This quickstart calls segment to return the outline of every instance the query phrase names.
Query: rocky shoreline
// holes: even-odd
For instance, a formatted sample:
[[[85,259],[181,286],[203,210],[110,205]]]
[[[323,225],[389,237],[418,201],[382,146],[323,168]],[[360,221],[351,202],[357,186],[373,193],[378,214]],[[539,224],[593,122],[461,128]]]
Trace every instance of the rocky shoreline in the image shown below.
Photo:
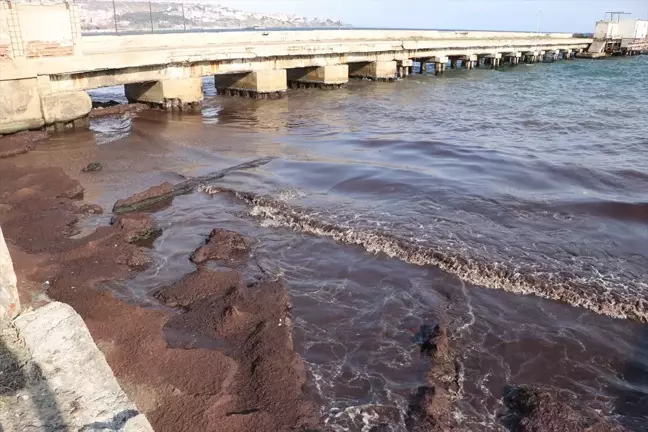
[[[150,213],[133,213],[117,217],[112,225],[101,227],[83,239],[72,239],[78,219],[83,216],[83,187],[56,168],[37,169],[19,168],[7,161],[0,161],[0,199],[3,204],[0,218],[18,274],[19,290],[24,307],[37,307],[46,302],[43,295],[70,305],[80,314],[124,390],[147,417],[156,431],[201,430],[308,430],[318,425],[318,409],[304,394],[305,373],[302,361],[293,349],[289,299],[282,281],[272,278],[246,282],[236,271],[215,271],[201,268],[172,285],[159,290],[155,296],[163,307],[154,308],[125,303],[103,287],[105,283],[118,283],[132,277],[136,271],[152,263],[146,250],[134,243],[157,232]],[[207,348],[193,342],[195,334],[206,343]],[[225,350],[217,350],[209,344],[224,346]]]
[[[194,271],[155,291],[149,298],[124,301],[116,296],[111,286],[122,284],[153,263],[146,248],[139,245],[161,233],[151,203],[169,204],[174,196],[197,187],[210,194],[221,190],[204,186],[195,178],[176,185],[165,183],[118,202],[111,223],[82,238],[75,238],[79,219],[104,212],[98,205],[83,203],[83,186],[58,168],[17,167],[8,159],[0,159],[0,221],[17,273],[22,306],[37,308],[54,300],[70,305],[82,318],[123,389],[157,431],[324,431],[318,408],[305,392],[306,374],[303,361],[293,348],[291,302],[281,278],[263,273],[258,279],[246,280],[238,270],[212,270],[205,265],[211,261],[237,265],[255,258],[251,242],[240,234],[215,227],[204,242],[185,258],[196,266]],[[440,324],[435,327],[421,326],[418,338],[422,356],[431,358],[426,385],[412,393],[406,419],[407,430],[425,432],[462,431],[455,404],[462,397],[461,367],[446,326]],[[556,389],[520,386],[507,390],[500,422],[511,431],[541,431],[624,432],[623,426],[575,404]],[[267,162],[266,158],[232,167],[241,170]],[[209,179],[222,177],[232,168],[210,175]]]

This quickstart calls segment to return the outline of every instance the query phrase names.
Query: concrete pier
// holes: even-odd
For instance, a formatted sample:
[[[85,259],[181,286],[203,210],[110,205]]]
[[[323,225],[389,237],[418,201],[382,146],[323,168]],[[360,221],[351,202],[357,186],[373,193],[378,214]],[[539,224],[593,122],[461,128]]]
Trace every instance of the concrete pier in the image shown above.
[[[248,97],[256,99],[269,99],[278,98],[284,96],[287,90],[287,73],[284,68],[279,70],[270,70],[245,73],[222,75],[215,76],[215,85],[218,94],[224,95]]]
[[[378,62],[351,64],[349,66],[349,77],[374,80],[375,81],[392,81],[396,79],[397,69],[397,65],[396,61],[376,61]]]
[[[158,108],[171,111],[180,111],[187,112],[200,110],[203,98],[202,79],[198,78],[188,78],[184,79],[175,79],[152,82],[125,84],[125,93],[126,97],[131,104],[137,102],[147,104],[152,107]]]
[[[494,58],[488,66],[498,67],[503,54],[522,53],[530,63],[546,52],[579,52],[589,47],[593,39],[575,37],[566,33],[543,34],[518,32],[371,30],[248,31],[234,32],[82,36],[75,3],[30,5],[12,3],[12,8],[0,7],[0,22],[15,23],[11,28],[0,27],[0,135],[27,129],[84,127],[90,107],[86,90],[102,87],[125,85],[129,99],[168,109],[195,109],[203,98],[197,83],[204,77],[214,76],[218,93],[262,98],[283,96],[290,81],[295,86],[337,86],[343,84],[344,66],[348,65],[349,76],[390,81],[410,74],[414,59],[423,63],[423,74],[427,62],[435,62],[435,73],[442,74],[449,59],[451,68],[457,67],[460,58],[466,69],[479,66],[486,56]],[[51,17],[46,28],[34,28],[34,14]]]
[[[347,64],[341,65],[334,65],[318,67],[314,67],[291,69],[287,71],[288,85],[292,88],[312,88],[333,89],[341,87],[348,83],[349,77],[349,68]]]

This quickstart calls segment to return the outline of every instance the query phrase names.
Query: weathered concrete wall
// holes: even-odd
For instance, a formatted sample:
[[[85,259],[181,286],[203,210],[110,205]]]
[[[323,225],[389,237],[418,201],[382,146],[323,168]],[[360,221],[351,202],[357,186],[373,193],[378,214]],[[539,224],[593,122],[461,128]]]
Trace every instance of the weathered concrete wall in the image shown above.
[[[20,303],[17,288],[17,279],[14,271],[12,259],[10,255],[0,226],[0,321],[9,320],[13,319],[20,311]]]
[[[74,38],[69,6],[62,4],[44,5],[19,3],[13,5],[16,9],[20,25],[20,29],[25,55],[29,58],[47,56],[68,56],[74,54]]]
[[[36,78],[25,79],[9,81],[0,81],[0,134],[10,133],[27,129],[33,129],[41,127],[45,125],[41,109],[41,103]]]
[[[25,397],[19,397],[12,409],[12,414],[3,425],[7,431],[51,431],[55,430],[88,431],[108,430],[130,432],[152,432],[152,428],[145,416],[141,414],[122,390],[104,357],[95,344],[82,318],[68,305],[61,303],[51,303],[41,308],[21,315],[14,322],[15,328],[28,349],[44,383]]]

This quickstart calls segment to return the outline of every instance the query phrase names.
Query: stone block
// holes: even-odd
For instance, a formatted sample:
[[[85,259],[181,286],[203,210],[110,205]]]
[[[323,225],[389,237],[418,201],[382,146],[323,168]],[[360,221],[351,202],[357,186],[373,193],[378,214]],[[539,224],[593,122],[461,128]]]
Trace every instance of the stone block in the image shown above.
[[[41,96],[42,110],[45,123],[49,125],[51,124],[72,122],[77,119],[87,116],[92,108],[92,103],[88,94],[84,91],[76,90],[78,91],[70,91],[47,94]]]
[[[13,319],[20,311],[20,303],[17,288],[17,280],[12,261],[0,227],[0,321]]]
[[[152,428],[146,418],[129,399],[119,385],[103,355],[94,342],[83,320],[69,305],[56,302],[20,316],[13,322],[18,334],[24,342],[47,385],[47,394],[41,394],[34,398],[36,417],[30,421],[30,412],[16,414],[17,428],[10,430],[26,430],[23,423],[32,425],[36,422],[43,423],[44,429],[36,428],[32,430],[72,430],[76,431],[115,430],[131,432],[152,432]]]
[[[41,100],[39,96],[37,78],[24,79],[4,81],[0,81],[0,134],[6,134],[29,129],[36,129],[42,127],[44,124],[43,114],[41,110]]]

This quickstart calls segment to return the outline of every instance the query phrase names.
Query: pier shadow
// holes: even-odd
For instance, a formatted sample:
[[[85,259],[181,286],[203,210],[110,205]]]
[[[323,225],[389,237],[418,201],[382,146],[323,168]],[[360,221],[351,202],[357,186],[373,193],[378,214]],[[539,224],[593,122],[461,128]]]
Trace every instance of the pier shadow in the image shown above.
[[[67,430],[56,400],[52,391],[43,376],[40,366],[33,362],[17,356],[4,340],[0,337],[0,399],[2,403],[1,409],[6,410],[0,418],[0,432],[7,432],[21,429],[15,429],[16,424],[5,421],[9,417],[14,417],[21,425],[40,424],[43,431],[60,431]]]

